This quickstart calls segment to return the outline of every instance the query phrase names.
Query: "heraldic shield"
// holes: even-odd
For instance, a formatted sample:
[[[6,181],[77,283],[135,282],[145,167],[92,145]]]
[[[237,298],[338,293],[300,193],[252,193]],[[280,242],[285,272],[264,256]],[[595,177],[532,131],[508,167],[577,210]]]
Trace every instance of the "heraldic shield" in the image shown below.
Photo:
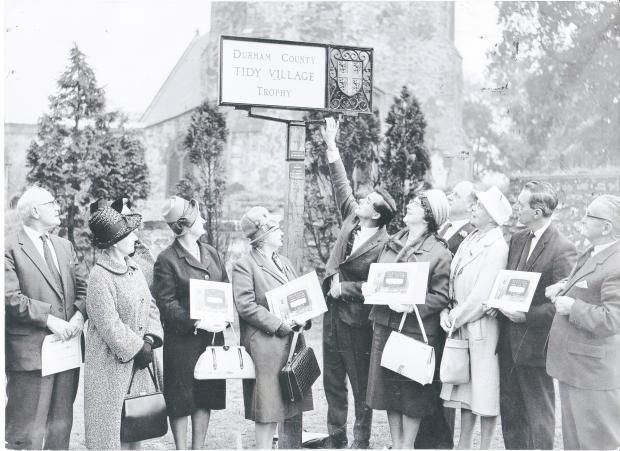
[[[361,90],[362,86],[362,75],[363,63],[360,61],[349,61],[337,59],[337,78],[339,89],[348,96],[353,96]]]

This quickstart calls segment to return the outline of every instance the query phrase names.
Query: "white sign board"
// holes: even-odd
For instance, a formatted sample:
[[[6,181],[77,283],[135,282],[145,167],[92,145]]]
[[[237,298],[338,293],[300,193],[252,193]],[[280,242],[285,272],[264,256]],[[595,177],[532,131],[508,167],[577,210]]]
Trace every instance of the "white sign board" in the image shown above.
[[[245,105],[290,108],[322,109],[326,107],[326,58],[327,52],[325,46],[313,44],[295,44],[256,40],[245,40],[222,37],[220,53],[220,105]]]
[[[318,316],[327,311],[327,307],[316,272],[313,271],[265,293],[271,313],[285,321],[292,319],[301,324],[303,322]]]
[[[219,282],[196,279],[190,279],[190,318],[198,320],[207,319],[232,323],[234,322],[234,307],[231,283]]]
[[[401,262],[399,263],[372,263],[370,266],[367,283],[363,287],[363,292],[365,300],[364,304],[380,304],[384,305],[395,304],[425,304],[427,291],[429,268],[429,262]]]
[[[535,272],[505,270],[501,270],[496,278],[488,305],[489,307],[498,308],[514,312],[528,312],[530,306],[541,275],[541,273]]]

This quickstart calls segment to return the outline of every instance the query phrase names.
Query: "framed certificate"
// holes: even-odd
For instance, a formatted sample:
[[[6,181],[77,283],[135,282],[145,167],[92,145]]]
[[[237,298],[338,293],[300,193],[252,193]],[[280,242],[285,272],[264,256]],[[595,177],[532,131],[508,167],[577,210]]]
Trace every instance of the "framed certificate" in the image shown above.
[[[209,318],[217,321],[234,322],[234,309],[232,291],[232,286],[230,283],[218,282],[196,279],[190,279],[190,318],[198,320]]]
[[[294,320],[301,323],[320,315],[327,311],[327,307],[316,272],[314,271],[267,292],[266,296],[269,306],[271,312],[283,320]]]
[[[501,308],[505,310],[519,312],[526,312],[528,311],[541,275],[541,273],[520,271],[502,270],[498,275],[495,280],[488,306],[496,308]]]
[[[365,293],[365,304],[424,304],[426,297],[429,269],[429,262],[407,262],[405,263],[374,263],[370,265],[367,285],[368,289]]]

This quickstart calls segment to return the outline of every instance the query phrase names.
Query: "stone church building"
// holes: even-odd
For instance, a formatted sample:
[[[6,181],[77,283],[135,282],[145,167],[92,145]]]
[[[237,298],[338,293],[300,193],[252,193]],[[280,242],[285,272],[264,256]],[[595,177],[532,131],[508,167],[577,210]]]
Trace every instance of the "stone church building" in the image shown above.
[[[174,194],[176,184],[187,169],[182,143],[193,111],[204,99],[218,102],[218,60],[221,35],[252,37],[369,47],[374,49],[374,85],[373,107],[378,108],[383,122],[394,96],[398,95],[403,85],[407,85],[421,103],[427,122],[426,143],[433,156],[434,176],[440,186],[447,173],[460,176],[467,172],[461,158],[467,150],[462,126],[462,69],[461,58],[454,45],[455,4],[448,2],[212,2],[210,33],[194,37],[141,118],[144,139],[147,149],[147,161],[151,174],[152,192],[143,210],[147,220],[157,220],[162,198]],[[248,117],[247,112],[227,107],[221,107],[227,114],[227,122],[230,132],[225,153],[225,167],[228,190],[224,203],[224,216],[236,220],[249,205],[260,204],[281,212],[285,196],[286,125]],[[269,110],[270,115],[296,120],[303,115],[298,112]]]

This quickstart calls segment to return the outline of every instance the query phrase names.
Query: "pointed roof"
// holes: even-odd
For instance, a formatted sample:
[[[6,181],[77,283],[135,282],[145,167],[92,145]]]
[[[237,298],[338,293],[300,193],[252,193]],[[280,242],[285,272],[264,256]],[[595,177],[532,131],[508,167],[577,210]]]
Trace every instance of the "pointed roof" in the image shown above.
[[[209,33],[202,35],[196,34],[176,64],[142,116],[140,122],[146,127],[153,125],[182,114],[199,106],[204,99],[202,94],[205,90],[201,85],[201,57],[207,46],[209,39]]]

